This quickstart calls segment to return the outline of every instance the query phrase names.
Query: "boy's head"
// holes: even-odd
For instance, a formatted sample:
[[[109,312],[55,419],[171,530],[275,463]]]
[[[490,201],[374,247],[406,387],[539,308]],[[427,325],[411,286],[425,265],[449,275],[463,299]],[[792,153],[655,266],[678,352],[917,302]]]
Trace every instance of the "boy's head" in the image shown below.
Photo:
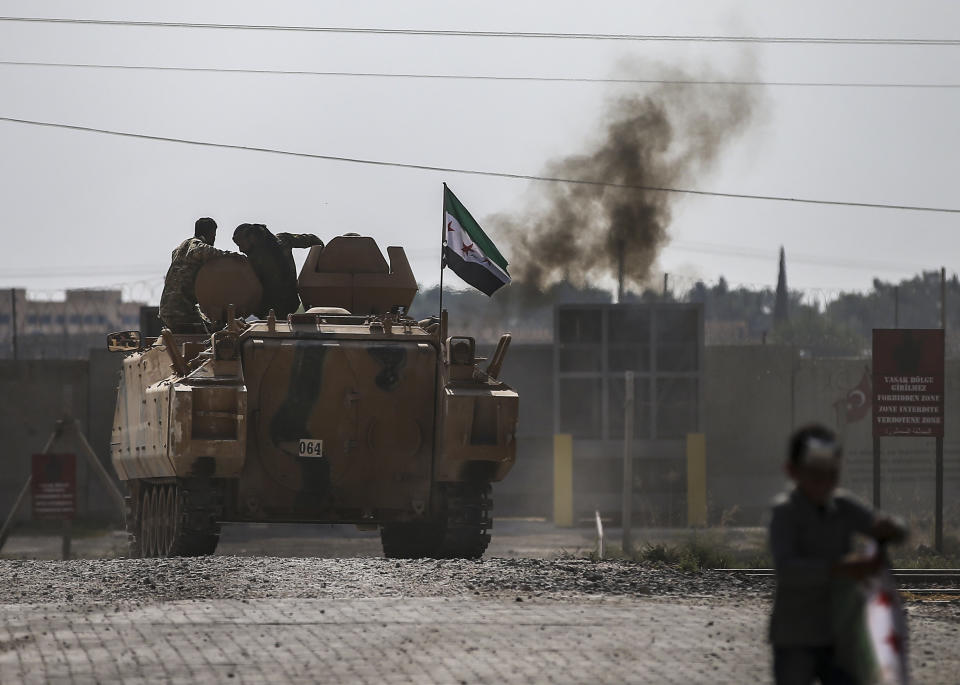
[[[812,424],[796,430],[790,438],[788,450],[787,472],[800,491],[811,500],[819,504],[825,504],[838,484],[842,449],[833,432],[822,425]]]

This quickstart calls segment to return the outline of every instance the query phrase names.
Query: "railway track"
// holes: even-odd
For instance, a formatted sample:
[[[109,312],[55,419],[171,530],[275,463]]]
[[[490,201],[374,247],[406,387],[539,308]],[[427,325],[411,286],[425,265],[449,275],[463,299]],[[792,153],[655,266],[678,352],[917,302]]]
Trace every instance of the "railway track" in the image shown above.
[[[900,592],[920,596],[936,595],[955,596],[960,600],[960,569],[892,569],[892,575],[898,584]],[[747,568],[733,568],[729,569],[715,569],[716,572],[753,578],[774,578],[775,574],[774,569],[766,568],[751,569]]]

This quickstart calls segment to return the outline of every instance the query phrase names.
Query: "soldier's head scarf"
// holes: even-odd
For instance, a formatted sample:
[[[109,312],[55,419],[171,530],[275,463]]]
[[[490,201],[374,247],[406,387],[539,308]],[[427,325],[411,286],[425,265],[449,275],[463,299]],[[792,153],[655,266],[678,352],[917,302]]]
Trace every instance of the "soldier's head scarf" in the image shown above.
[[[237,244],[241,251],[246,253],[253,250],[275,247],[279,247],[279,242],[275,235],[263,224],[244,223],[237,226],[233,235],[233,242]]]

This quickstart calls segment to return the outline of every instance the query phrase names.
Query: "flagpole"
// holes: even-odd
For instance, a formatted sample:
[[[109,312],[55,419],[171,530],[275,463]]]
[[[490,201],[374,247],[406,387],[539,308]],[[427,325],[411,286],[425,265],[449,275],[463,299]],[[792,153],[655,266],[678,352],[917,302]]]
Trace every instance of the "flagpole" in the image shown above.
[[[440,303],[438,316],[438,320],[442,320],[442,315],[443,309],[442,305],[443,293],[443,279],[445,267],[446,226],[446,221],[445,202],[447,187],[445,182],[443,182],[442,216],[441,225],[441,244],[440,267],[439,303]]]

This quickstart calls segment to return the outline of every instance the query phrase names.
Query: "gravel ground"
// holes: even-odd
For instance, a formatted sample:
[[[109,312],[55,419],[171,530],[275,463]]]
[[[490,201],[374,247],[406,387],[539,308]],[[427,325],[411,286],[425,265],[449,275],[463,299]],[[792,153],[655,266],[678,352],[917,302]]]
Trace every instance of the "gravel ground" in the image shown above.
[[[581,558],[539,559],[488,558],[477,561],[453,560],[390,560],[379,558],[330,559],[318,558],[212,556],[196,558],[152,559],[85,559],[66,561],[26,560],[0,560],[0,604],[58,604],[147,603],[179,600],[336,599],[443,597],[496,598],[519,602],[535,599],[565,599],[609,597],[682,599],[695,602],[732,601],[767,606],[772,599],[773,581],[765,578],[751,578],[719,571],[687,572],[663,565],[616,561],[597,562]],[[907,602],[908,613],[916,619],[948,620],[960,626],[960,603],[953,592],[948,601],[923,599]]]
[[[767,578],[754,578],[718,571],[688,572],[664,565],[616,561],[593,561],[581,558],[540,559],[418,560],[214,556],[195,558],[151,559],[87,559],[66,561],[0,560],[0,603],[71,603],[133,601],[143,602],[194,599],[329,598],[408,597],[452,597],[473,596],[522,600],[536,597],[559,598],[586,596],[742,599],[769,602],[774,581]],[[960,602],[915,601],[909,605],[927,615],[960,618]]]
[[[3,603],[46,603],[103,601],[207,599],[412,597],[497,596],[514,595],[518,597],[588,595],[639,596],[767,597],[773,587],[769,580],[735,577],[717,572],[688,573],[664,566],[612,561],[595,562],[579,558],[560,559],[404,560],[373,558],[338,559],[216,556],[196,558],[152,559],[87,559],[66,561],[0,560],[0,587],[4,588]]]

